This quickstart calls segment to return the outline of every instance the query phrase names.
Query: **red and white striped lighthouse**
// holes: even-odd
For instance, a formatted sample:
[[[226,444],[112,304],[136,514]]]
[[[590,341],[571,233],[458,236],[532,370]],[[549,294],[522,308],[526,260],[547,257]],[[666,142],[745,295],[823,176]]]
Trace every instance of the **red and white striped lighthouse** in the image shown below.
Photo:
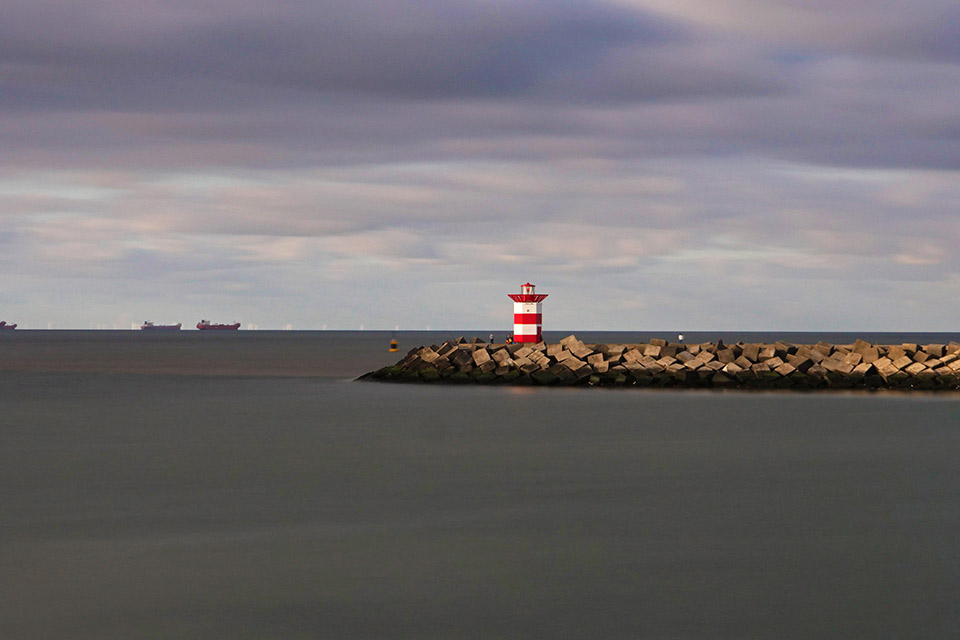
[[[549,294],[535,294],[535,285],[528,283],[521,285],[521,294],[507,294],[514,302],[514,342],[521,343],[534,343],[542,341],[542,333],[541,326],[542,322],[541,303]]]

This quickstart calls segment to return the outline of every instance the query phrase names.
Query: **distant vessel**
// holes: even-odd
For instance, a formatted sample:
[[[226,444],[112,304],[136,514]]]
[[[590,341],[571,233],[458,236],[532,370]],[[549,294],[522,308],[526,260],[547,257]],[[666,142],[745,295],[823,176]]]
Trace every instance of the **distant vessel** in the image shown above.
[[[0,330],[12,330],[16,329],[18,325],[16,323],[12,324],[8,324],[4,321],[0,321]]]
[[[140,328],[142,330],[160,330],[177,331],[181,329],[181,322],[174,325],[158,325],[153,323],[149,321],[145,321]]]
[[[230,324],[215,324],[203,319],[195,326],[199,330],[238,330],[240,327],[240,323]]]

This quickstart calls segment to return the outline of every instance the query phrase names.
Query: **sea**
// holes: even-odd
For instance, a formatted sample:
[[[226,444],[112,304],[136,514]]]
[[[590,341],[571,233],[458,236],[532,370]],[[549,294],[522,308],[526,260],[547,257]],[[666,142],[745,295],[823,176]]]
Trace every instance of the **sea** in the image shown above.
[[[17,331],[0,334],[0,639],[23,639],[672,639],[953,638],[960,634],[960,396],[950,393],[784,392],[411,385],[355,381],[363,373],[395,362],[412,348],[491,332],[261,331],[225,332]],[[876,342],[947,343],[960,337],[950,334],[726,333],[686,332],[685,341]],[[676,332],[576,333],[585,342],[641,342],[653,337],[677,340]],[[402,352],[387,352],[394,334]],[[549,342],[570,332],[545,333]]]

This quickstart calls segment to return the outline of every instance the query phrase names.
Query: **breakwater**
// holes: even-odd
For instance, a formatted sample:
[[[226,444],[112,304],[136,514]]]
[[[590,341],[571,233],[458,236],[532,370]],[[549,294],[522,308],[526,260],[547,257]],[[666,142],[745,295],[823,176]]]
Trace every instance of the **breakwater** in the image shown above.
[[[861,340],[845,345],[823,343],[799,345],[784,342],[731,344],[715,343],[687,344],[655,339],[639,344],[585,344],[572,335],[554,344],[488,344],[477,338],[446,341],[440,345],[422,346],[411,350],[396,364],[363,375],[360,380],[433,383],[638,387],[794,389],[879,389],[960,390],[960,343],[877,345]]]

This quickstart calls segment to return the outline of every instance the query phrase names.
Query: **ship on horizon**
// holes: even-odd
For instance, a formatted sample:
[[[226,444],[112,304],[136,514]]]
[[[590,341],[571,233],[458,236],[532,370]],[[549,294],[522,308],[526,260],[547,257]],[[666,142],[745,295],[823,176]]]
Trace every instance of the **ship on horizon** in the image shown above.
[[[179,331],[181,328],[181,322],[174,325],[161,325],[155,324],[149,321],[145,321],[140,328],[142,330],[156,330]]]
[[[14,330],[19,326],[15,323],[11,324],[6,323],[6,321],[0,321],[0,330]]]
[[[212,323],[207,320],[203,319],[195,326],[199,330],[238,330],[241,325],[239,322],[232,324],[222,324]]]

